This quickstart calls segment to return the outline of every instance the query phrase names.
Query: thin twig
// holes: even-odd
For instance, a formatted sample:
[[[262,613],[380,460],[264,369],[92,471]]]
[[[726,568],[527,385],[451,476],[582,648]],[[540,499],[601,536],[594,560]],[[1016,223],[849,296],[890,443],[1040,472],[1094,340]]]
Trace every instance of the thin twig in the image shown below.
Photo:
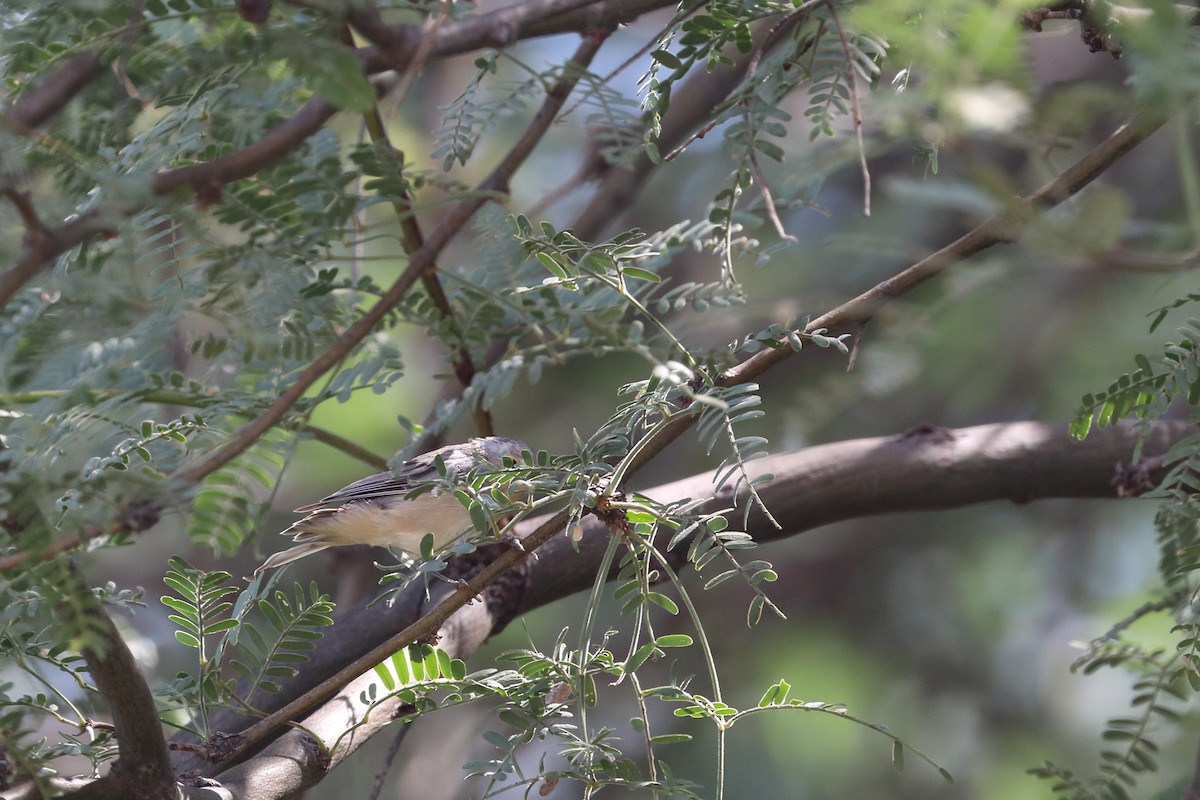
[[[401,244],[406,254],[410,256],[424,246],[425,238],[415,214],[412,197],[405,187],[390,201],[401,229]],[[366,128],[372,141],[382,156],[381,161],[390,165],[400,179],[404,168],[386,130],[377,103],[363,115]],[[438,276],[438,266],[435,260],[421,275],[422,285],[436,308],[448,319],[454,320],[455,314]],[[470,386],[477,372],[466,342],[462,340],[458,345],[450,347],[450,361],[456,377],[464,388]],[[476,401],[473,408],[477,433],[481,436],[493,435],[495,431],[493,420],[480,401]],[[414,57],[402,83],[401,93],[407,89],[407,83],[428,54],[427,49]],[[446,9],[444,5],[434,23],[434,29],[445,19]],[[422,39],[422,45],[433,41],[430,35]]]
[[[12,188],[5,188],[0,193],[11,202],[18,212],[25,228],[27,237],[38,237],[44,235],[45,227],[33,206],[29,193],[18,191]]]
[[[749,84],[755,79],[758,66],[764,54],[773,49],[779,41],[807,16],[812,7],[820,4],[826,0],[808,0],[785,15],[769,28],[760,46],[756,47],[746,66],[746,76],[742,83]],[[699,128],[663,157],[663,162],[673,161],[697,140],[702,138],[724,120],[717,118]]]
[[[1118,129],[1073,165],[1033,192],[1014,199],[1008,208],[993,215],[962,237],[867,291],[818,317],[797,333],[807,335],[817,330],[835,330],[870,321],[880,307],[973,255],[995,245],[1014,241],[1038,213],[1053,207],[1082,190],[1118,160],[1164,125],[1168,117],[1159,112],[1145,109]],[[796,353],[790,346],[766,348],[720,374],[715,380],[716,386],[729,387],[752,381],[771,367]],[[646,464],[695,423],[698,416],[680,412],[641,447],[627,474],[632,474]]]
[[[402,744],[412,727],[413,722],[402,722],[396,734],[393,738],[383,759],[373,787],[367,800],[378,800],[384,786],[387,775],[398,754]]]
[[[867,217],[871,216],[871,178],[866,156],[863,132],[863,122],[860,99],[857,86],[858,78],[855,62],[851,54],[849,44],[834,3],[826,0],[832,21],[841,43],[849,76],[849,89],[851,96],[851,107],[861,170],[863,178],[863,215]]]
[[[748,158],[755,181],[765,205],[767,215],[778,236],[785,241],[798,242],[798,238],[787,232],[779,216],[775,202],[765,176],[758,162],[753,143],[754,130],[747,113],[747,131],[751,141],[751,145],[748,149]]]
[[[404,54],[404,61],[399,61],[400,55],[393,55],[398,64],[403,62],[404,68],[399,72],[400,77],[395,86],[389,89],[387,100],[389,106],[398,107],[408,92],[424,64],[429,59],[436,37],[437,31],[442,27],[450,12],[450,0],[442,0],[437,15],[427,21],[421,31],[420,39],[412,55]],[[378,109],[378,104],[373,108]]]
[[[333,447],[359,460],[380,471],[388,469],[388,461],[354,442],[328,430],[306,422],[303,427],[304,431],[312,435],[315,440]]]
[[[434,635],[452,614],[479,596],[481,592],[561,531],[569,519],[569,510],[564,509],[553,516],[530,535],[521,540],[522,547],[508,549],[420,619],[376,646],[300,697],[244,730],[235,737],[235,744],[222,754],[225,762],[235,760],[278,728],[312,710],[331,697],[344,686],[403,648]],[[221,768],[219,763],[211,766],[205,774],[214,775]]]
[[[387,314],[398,304],[426,270],[430,268],[441,251],[490,197],[507,194],[509,181],[548,130],[569,93],[608,35],[607,31],[583,35],[583,42],[567,65],[560,80],[548,90],[546,99],[527,129],[493,171],[481,183],[474,193],[455,207],[429,235],[423,245],[410,256],[409,265],[373,307],[343,333],[341,337],[297,376],[287,390],[262,414],[239,430],[230,442],[204,461],[176,476],[186,483],[198,482],[244,451],[281,420],[313,383],[364,339]]]

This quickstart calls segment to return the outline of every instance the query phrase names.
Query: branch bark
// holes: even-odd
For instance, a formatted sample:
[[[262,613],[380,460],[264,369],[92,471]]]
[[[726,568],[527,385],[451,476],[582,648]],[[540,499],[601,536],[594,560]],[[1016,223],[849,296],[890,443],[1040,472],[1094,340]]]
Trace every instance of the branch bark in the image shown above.
[[[89,604],[76,615],[76,622],[85,628],[91,643],[82,647],[82,654],[97,688],[108,703],[121,753],[105,775],[70,795],[83,800],[116,800],[120,798],[137,798],[141,800],[176,800],[176,783],[154,698],[135,660],[111,620],[86,586],[71,589],[72,601]]]
[[[757,487],[783,528],[777,529],[760,513],[751,513],[747,530],[760,542],[789,537],[837,521],[895,512],[950,508],[1000,500],[1022,503],[1044,498],[1117,498],[1128,482],[1118,467],[1129,464],[1140,434],[1130,425],[1097,430],[1083,442],[1070,441],[1065,426],[1022,421],[952,430],[926,427],[898,435],[829,444],[750,462],[752,475],[773,474],[775,478]],[[477,642],[499,631],[513,618],[590,586],[611,534],[598,520],[586,520],[578,549],[564,536],[555,536],[538,549],[538,557],[527,561],[519,586],[499,602],[475,603],[459,608],[438,632],[455,645],[454,657],[467,658]],[[424,599],[418,586],[391,607],[356,608],[344,614],[318,646],[302,673],[284,685],[266,712],[295,701],[388,638],[388,634],[419,621]],[[312,755],[300,734],[288,733],[261,763],[257,757],[215,778],[236,780],[239,786],[258,786],[265,769],[277,781],[280,769],[300,771],[288,780],[304,784]],[[1160,458],[1174,444],[1195,432],[1195,426],[1184,422],[1160,422],[1149,426],[1144,443],[1145,479],[1157,482],[1165,472]],[[307,729],[337,732],[336,720],[362,713],[356,697],[363,686],[354,682],[303,722]],[[714,473],[708,472],[646,490],[645,494],[664,502],[710,496]],[[246,723],[244,717],[224,711],[211,720],[215,729],[234,731]],[[709,508],[742,507],[745,497],[732,498],[727,492],[709,499]],[[176,754],[176,768],[204,768],[205,764],[188,752]],[[530,520],[524,530],[541,523],[544,537],[545,520]],[[504,556],[514,563],[521,557],[511,551]]]
[[[847,302],[812,320],[797,333],[804,335],[819,331],[835,331],[866,324],[881,306],[970,257],[995,245],[1015,241],[1038,213],[1048,210],[1081,191],[1114,163],[1164,125],[1169,117],[1157,111],[1143,110],[1061,174],[1027,195],[1014,198],[1007,208],[993,215],[962,237]],[[731,387],[753,380],[777,364],[798,353],[781,339],[777,347],[762,350],[715,377],[714,384],[720,387]],[[695,423],[697,416],[681,412],[643,445],[627,474],[634,474]]]
[[[81,90],[104,72],[104,66],[96,52],[85,51],[70,58],[37,82],[33,88],[23,93],[7,112],[2,115],[4,122],[21,133],[41,125],[58,113]]]

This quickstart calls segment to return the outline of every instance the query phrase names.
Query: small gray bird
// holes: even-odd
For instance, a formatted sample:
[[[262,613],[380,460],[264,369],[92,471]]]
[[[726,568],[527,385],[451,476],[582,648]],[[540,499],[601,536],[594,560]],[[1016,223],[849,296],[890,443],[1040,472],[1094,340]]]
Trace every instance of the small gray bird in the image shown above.
[[[440,455],[449,474],[462,474],[486,462],[501,467],[506,456],[519,461],[521,450],[532,450],[526,443],[512,438],[492,436],[472,439],[465,443],[446,446],[417,456],[403,463],[393,472],[381,472],[356,481],[315,503],[294,510],[308,514],[280,533],[291,536],[298,546],[274,554],[254,571],[255,577],[266,570],[286,564],[330,547],[359,544],[396,547],[411,555],[419,555],[421,540],[432,532],[434,549],[449,543],[472,527],[469,511],[451,492],[431,491],[407,500],[403,497],[419,484],[437,478],[435,461]]]

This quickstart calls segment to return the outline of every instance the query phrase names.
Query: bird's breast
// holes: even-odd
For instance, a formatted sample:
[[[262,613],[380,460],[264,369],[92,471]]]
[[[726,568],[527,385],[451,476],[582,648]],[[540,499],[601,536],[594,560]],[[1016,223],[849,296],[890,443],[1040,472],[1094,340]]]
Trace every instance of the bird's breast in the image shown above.
[[[334,545],[364,544],[380,546],[395,546],[412,554],[419,554],[420,543],[426,534],[433,533],[435,547],[441,547],[472,527],[469,512],[453,495],[446,493],[435,495],[427,493],[411,500],[404,500],[399,497],[354,502],[343,506],[335,513],[319,516],[304,526],[312,534],[305,539],[316,539]]]

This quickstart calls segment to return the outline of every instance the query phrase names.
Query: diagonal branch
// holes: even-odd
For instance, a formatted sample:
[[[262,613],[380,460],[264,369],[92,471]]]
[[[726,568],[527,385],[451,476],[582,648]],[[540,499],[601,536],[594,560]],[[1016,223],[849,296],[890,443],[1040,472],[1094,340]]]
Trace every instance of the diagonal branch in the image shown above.
[[[79,92],[105,71],[97,52],[85,51],[70,58],[37,82],[33,88],[24,92],[12,106],[0,116],[0,122],[22,134],[39,126],[54,116]]]
[[[401,229],[401,243],[406,254],[410,256],[424,245],[425,237],[415,213],[412,197],[402,180],[402,192],[390,202]],[[388,164],[398,178],[402,178],[403,166],[399,153],[391,142],[377,104],[364,114],[364,122],[369,135],[380,154],[382,163]],[[455,315],[438,274],[436,259],[421,276],[422,285],[433,304],[446,319],[454,320]],[[450,346],[450,361],[456,377],[464,389],[470,387],[476,373],[476,368],[469,348],[463,339],[458,344]],[[475,418],[477,435],[482,436],[492,435],[495,431],[491,415],[477,398],[472,409]]]
[[[1160,457],[1195,429],[1184,421],[1152,423],[1144,433],[1135,426],[1123,424],[1098,430],[1081,443],[1070,440],[1065,425],[1031,422],[1002,423],[958,429],[923,427],[897,435],[840,442],[764,458],[748,465],[754,475],[772,474],[775,478],[757,487],[784,528],[776,529],[762,514],[751,514],[748,531],[758,542],[795,536],[833,522],[895,512],[942,509],[996,501],[1023,503],[1046,498],[1120,498],[1122,487],[1113,484],[1118,465],[1131,463],[1140,437],[1144,435],[1145,479],[1156,483],[1166,473]],[[312,652],[310,660],[298,676],[281,681],[283,691],[270,697],[278,718],[290,717],[296,709],[313,707],[305,698],[319,696],[340,682],[330,678],[340,672],[347,678],[381,652],[388,655],[396,640],[380,645],[393,632],[420,620],[424,588],[415,585],[395,602],[345,612]],[[579,541],[556,535],[537,548],[537,558],[526,560],[522,590],[501,608],[489,601],[461,608],[452,619],[466,626],[469,614],[486,615],[482,625],[488,634],[496,634],[508,620],[590,587],[612,533],[593,517],[584,520]],[[644,494],[664,503],[711,496],[714,483],[712,471],[644,490]],[[528,550],[549,531],[542,519],[522,523]],[[240,718],[225,711],[209,719],[215,729],[233,730],[241,726]],[[742,505],[747,498],[722,495],[709,500],[708,509]],[[177,768],[204,768],[194,757],[177,755]],[[250,780],[255,768],[248,763],[237,780]],[[504,568],[522,557],[510,549]],[[468,658],[470,651],[456,651],[454,657]]]
[[[328,101],[320,97],[314,97],[302,106],[293,116],[270,131],[254,144],[238,151],[211,161],[170,170],[156,176],[151,184],[154,194],[165,195],[180,188],[189,187],[201,192],[213,186],[217,189],[230,182],[251,176],[292,152],[311,136],[321,129],[339,109]]]
[[[393,27],[387,53],[381,47],[363,48],[357,52],[368,74],[407,68],[414,52],[427,52],[432,60],[487,47],[504,46],[525,38],[563,32],[606,29],[671,3],[661,0],[533,0],[443,26],[427,35],[431,40],[416,36],[405,26]],[[196,190],[203,202],[215,202],[224,184],[252,175],[298,148],[337,112],[339,108],[320,97],[313,97],[292,116],[247,148],[210,161],[162,172],[151,181],[152,192],[161,196],[186,187]],[[19,259],[0,275],[0,310],[42,266],[71,248],[98,235],[114,233],[111,220],[92,210],[57,228],[48,228],[38,241],[27,243]],[[32,103],[22,116],[34,120],[42,119],[53,103]],[[382,28],[374,27],[372,35],[383,36]],[[67,83],[66,72],[54,73]],[[67,96],[48,92],[46,98]],[[74,92],[83,85],[67,84]]]
[[[1014,198],[1007,208],[995,214],[955,241],[842,305],[811,321],[802,332],[809,333],[821,329],[832,330],[868,322],[881,306],[970,257],[995,245],[1015,242],[1038,214],[1056,206],[1081,191],[1122,157],[1165,124],[1167,117],[1157,112],[1145,111],[1118,129],[1090,152],[1055,178],[1025,196]],[[781,348],[789,352],[769,350],[756,354],[720,377],[721,385],[733,385],[750,380],[791,354],[790,348]]]
[[[521,548],[511,547],[468,580],[459,584],[450,595],[399,632],[387,638],[356,658],[314,688],[248,728],[236,737],[236,744],[225,757],[231,762],[291,720],[318,707],[325,701],[401,649],[417,642],[436,640],[440,629],[455,613],[480,597],[485,590],[558,534],[569,521],[569,511],[563,510],[548,519],[542,519],[536,529],[523,538]]]
[[[1036,215],[1059,204],[1082,190],[1118,160],[1165,124],[1167,116],[1155,111],[1142,111],[1061,174],[1029,194],[1013,199],[1007,208],[995,214],[955,241],[867,291],[811,321],[797,333],[810,334],[816,331],[831,331],[867,323],[881,306],[970,257],[995,245],[1015,242]],[[796,353],[784,340],[778,346],[762,350],[717,376],[714,381],[717,386],[729,387],[749,382]],[[652,440],[645,443],[631,465],[629,474],[637,471],[694,424],[696,416],[682,412],[655,434]]]
[[[743,53],[731,46],[724,55],[733,62],[714,71],[701,70],[689,77],[673,92],[670,106],[662,120],[662,131],[655,144],[664,153],[672,151],[685,142],[691,134],[712,116],[713,110],[741,84],[754,57],[752,53]],[[622,213],[631,208],[642,188],[655,172],[657,166],[644,151],[639,152],[628,167],[610,170],[600,182],[596,190],[571,227],[580,238],[590,241],[597,239]],[[756,53],[764,39],[770,39],[771,31],[761,27],[755,31]]]
[[[442,250],[488,199],[507,193],[510,180],[548,130],[569,94],[607,36],[607,32],[587,34],[567,65],[560,80],[548,89],[546,98],[526,130],[502,160],[469,197],[453,209],[429,235],[422,246],[411,254],[408,267],[375,305],[345,331],[341,337],[297,376],[296,380],[263,414],[240,429],[231,441],[207,459],[177,476],[188,483],[197,482],[240,454],[282,419],[298,399],[324,374],[361,342],[388,313],[399,304],[409,290],[433,264]]]

